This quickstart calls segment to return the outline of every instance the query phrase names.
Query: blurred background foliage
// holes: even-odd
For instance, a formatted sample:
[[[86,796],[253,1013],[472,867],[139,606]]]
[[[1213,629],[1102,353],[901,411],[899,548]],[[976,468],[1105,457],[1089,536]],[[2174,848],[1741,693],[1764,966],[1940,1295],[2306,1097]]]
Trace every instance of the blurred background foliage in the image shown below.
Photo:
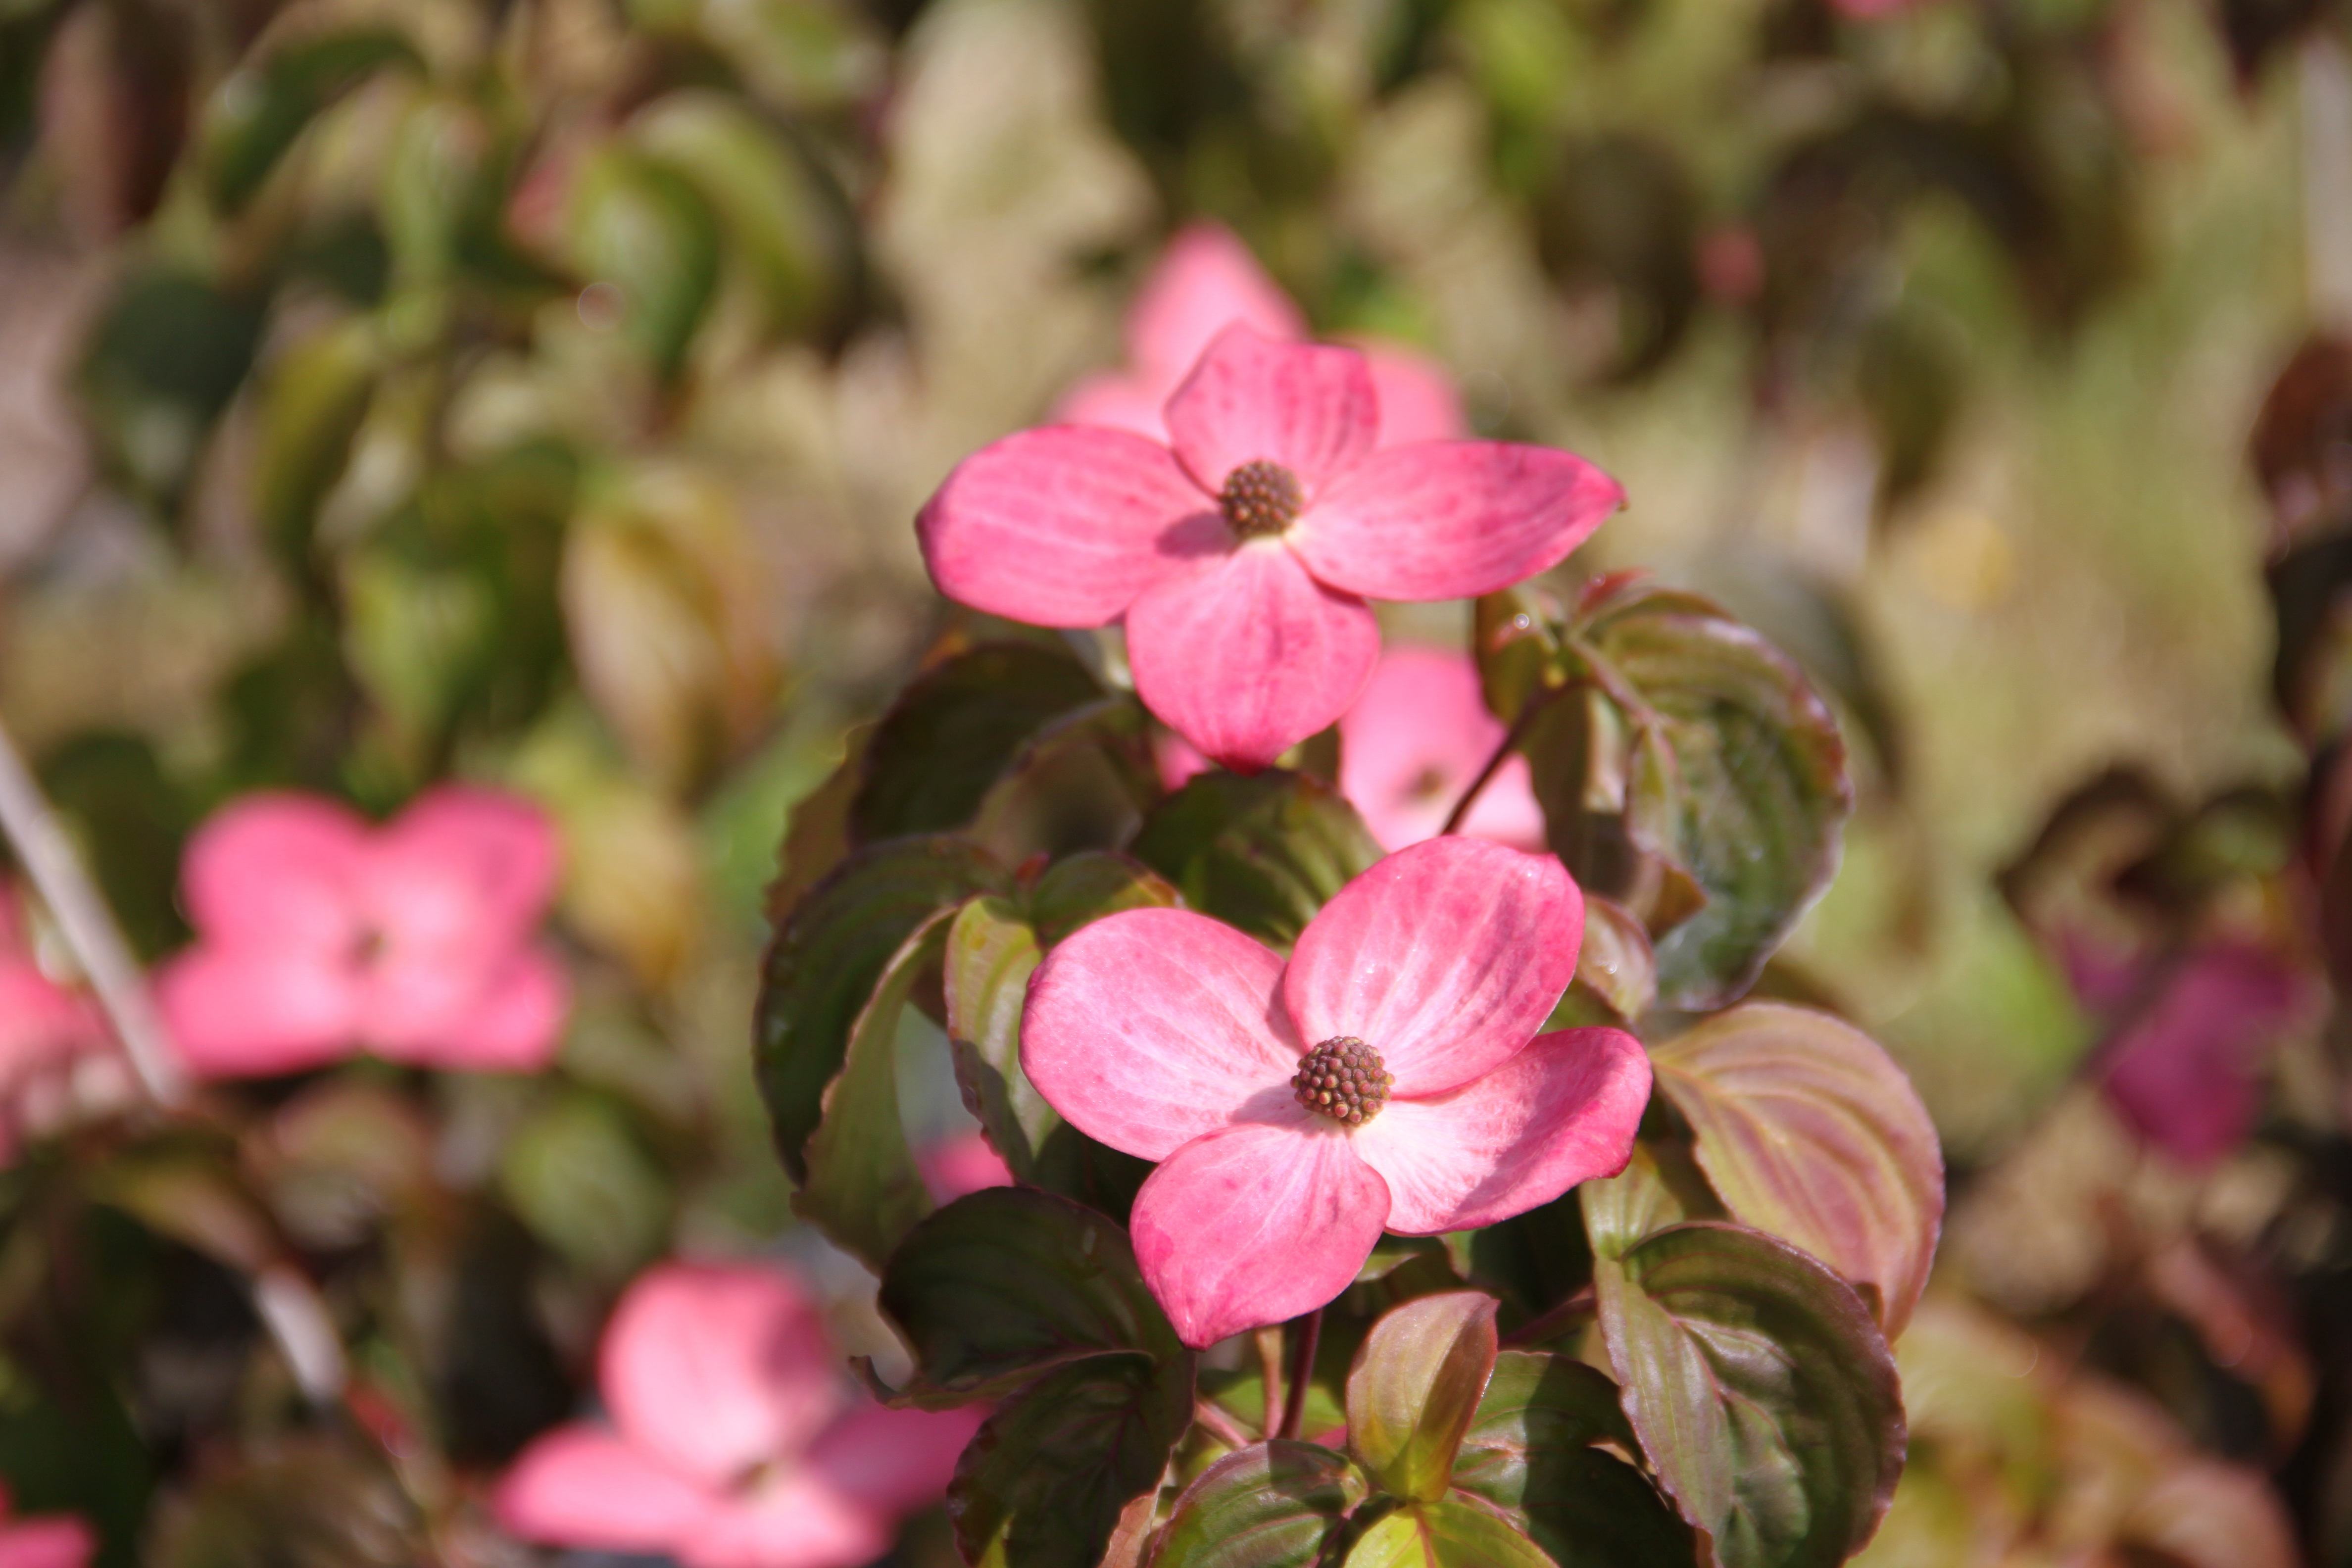
[[[1903,1349],[1919,1443],[1880,1561],[2242,1563],[2226,1498],[2172,1531],[2137,1476],[2223,1493],[2274,1471],[2315,1562],[2352,1563],[2347,1345],[2308,1323],[2347,1310],[2345,1077],[2314,1026],[2285,1045],[2263,1138],[2200,1170],[2140,1146],[2082,1081],[2106,1026],[2071,985],[2019,877],[2059,801],[2110,766],[2132,770],[2138,849],[2221,861],[2163,907],[2179,930],[2280,892],[2341,689],[2273,683],[2273,582],[2326,647],[2340,562],[2308,555],[2341,513],[2351,354],[2322,339],[2270,390],[2307,334],[2352,329],[2352,78],[2325,0],[1937,0],[1902,8],[1757,0],[0,0],[0,707],[145,958],[185,941],[174,876],[186,833],[234,793],[301,786],[386,812],[447,775],[503,784],[545,804],[568,846],[561,915],[581,994],[560,1070],[538,1080],[423,1077],[373,1063],[220,1097],[240,1134],[92,1132],[0,1173],[0,1469],[20,1506],[80,1508],[104,1525],[111,1562],[341,1563],[502,1560],[464,1484],[572,1405],[604,1304],[633,1270],[671,1248],[794,1250],[838,1287],[845,1345],[889,1354],[851,1266],[793,1228],[744,1048],[778,829],[942,629],[908,524],[948,467],[1118,355],[1121,306],[1175,225],[1206,216],[1235,227],[1325,335],[1382,333],[1444,359],[1480,432],[1571,447],[1622,479],[1632,500],[1575,566],[1649,566],[1761,626],[1832,693],[1857,755],[1860,803],[1839,879],[1763,989],[1833,1002],[1910,1068],[1946,1136],[1956,1198],[1939,1289]],[[312,1424],[237,1281],[299,1256],[352,1347],[352,1421]],[[1464,607],[1400,610],[1394,633],[1461,639]],[[2194,1449],[2252,1465],[2213,1477],[2163,1458]]]

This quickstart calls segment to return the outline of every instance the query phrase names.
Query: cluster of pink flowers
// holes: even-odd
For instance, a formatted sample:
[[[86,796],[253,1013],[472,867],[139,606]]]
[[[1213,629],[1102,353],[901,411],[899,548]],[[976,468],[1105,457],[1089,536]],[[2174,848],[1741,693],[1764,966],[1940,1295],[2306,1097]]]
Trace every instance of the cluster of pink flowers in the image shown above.
[[[886,1409],[849,1384],[816,1306],[780,1271],[760,1266],[667,1264],[632,1285],[610,1318],[599,1354],[599,1388],[611,1422],[568,1425],[536,1439],[503,1479],[493,1502],[502,1527],[522,1539],[596,1550],[667,1554],[686,1568],[844,1568],[877,1558],[890,1545],[901,1516],[937,1500],[982,1414],[970,1409],[940,1414]]]

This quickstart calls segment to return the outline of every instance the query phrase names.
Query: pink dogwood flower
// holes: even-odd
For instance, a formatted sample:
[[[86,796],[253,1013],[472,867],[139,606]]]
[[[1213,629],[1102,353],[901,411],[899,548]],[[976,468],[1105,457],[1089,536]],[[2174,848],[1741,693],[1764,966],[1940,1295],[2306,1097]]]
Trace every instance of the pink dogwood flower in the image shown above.
[[[1444,600],[1489,593],[1557,563],[1622,501],[1619,486],[1582,459],[1555,449],[1493,442],[1433,441],[1374,449],[1381,413],[1364,358],[1351,349],[1279,342],[1237,324],[1224,329],[1165,407],[1172,446],[1119,429],[1061,425],[1018,433],[964,459],[924,509],[917,523],[929,571],[941,592],[966,605],[1039,625],[1078,628],[1123,621],[1135,686],[1145,705],[1204,753],[1240,771],[1255,771],[1336,719],[1361,691],[1379,656],[1379,626],[1365,599]]]
[[[363,1049],[394,1061],[447,1068],[530,1072],[552,1058],[568,1007],[568,981],[560,962],[533,938],[555,889],[560,847],[547,816],[530,803],[488,790],[447,785],[430,792],[381,829],[331,800],[289,794],[251,795],[217,813],[195,836],[183,865],[183,896],[199,941],[158,974],[158,1000],[190,1068],[204,1076],[257,1076],[309,1068]]]
[[[976,1191],[1015,1184],[1013,1174],[980,1131],[974,1130],[935,1142],[917,1153],[917,1164],[934,1203],[943,1205]]]
[[[5,1489],[0,1489],[0,1568],[85,1568],[96,1552],[98,1542],[95,1533],[82,1519],[67,1513],[10,1518],[11,1501]]]
[[[1384,848],[1396,850],[1439,836],[1454,807],[1506,738],[1506,727],[1485,705],[1475,663],[1466,653],[1423,647],[1397,647],[1386,650],[1362,694],[1339,720],[1340,758],[1339,785]],[[1545,821],[1526,758],[1513,753],[1489,777],[1464,817],[1460,833],[1540,853],[1546,845]]]
[[[1486,1226],[1550,1201],[1583,1180],[1623,1169],[1652,1079],[1643,1047],[1622,1031],[1591,1027],[1536,1035],[1573,976],[1582,931],[1581,895],[1559,862],[1489,843],[1444,837],[1393,853],[1347,885],[1303,931],[1289,961],[1234,930],[1195,913],[1166,908],[1119,912],[1086,927],[1055,948],[1033,978],[1021,1028],[1024,1070],[1060,1115],[1099,1142],[1160,1163],[1136,1198],[1130,1225],[1141,1271],[1185,1342],[1197,1347],[1325,1305],[1353,1279],[1383,1230],[1420,1236]]]
[[[844,1568],[876,1559],[890,1547],[899,1518],[938,1500],[983,1413],[891,1411],[848,1385],[816,1306],[779,1272],[763,1267],[674,1264],[657,1267],[633,1284],[614,1310],[599,1350],[599,1385],[612,1425],[574,1423],[542,1436],[527,1447],[498,1486],[492,1507],[503,1529],[524,1540],[602,1551],[667,1554],[685,1568]]]
[[[1072,388],[1055,409],[1056,422],[1120,427],[1163,441],[1169,437],[1162,413],[1167,401],[1223,328],[1239,322],[1271,339],[1298,341],[1308,336],[1303,316],[1234,233],[1219,225],[1201,221],[1177,233],[1135,298],[1125,321],[1129,366],[1089,376]],[[1423,355],[1382,342],[1361,344],[1381,410],[1381,445],[1453,438],[1469,434],[1452,378],[1443,366]]]

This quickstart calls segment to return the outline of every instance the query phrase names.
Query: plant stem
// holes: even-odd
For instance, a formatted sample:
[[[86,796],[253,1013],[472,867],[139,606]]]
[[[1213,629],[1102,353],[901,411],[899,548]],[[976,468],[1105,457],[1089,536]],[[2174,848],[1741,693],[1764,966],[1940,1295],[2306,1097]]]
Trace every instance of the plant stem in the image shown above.
[[[1297,1437],[1301,1426],[1319,1336],[1322,1310],[1319,1307],[1298,1321],[1286,1383],[1286,1402],[1276,1436],[1286,1439]]]

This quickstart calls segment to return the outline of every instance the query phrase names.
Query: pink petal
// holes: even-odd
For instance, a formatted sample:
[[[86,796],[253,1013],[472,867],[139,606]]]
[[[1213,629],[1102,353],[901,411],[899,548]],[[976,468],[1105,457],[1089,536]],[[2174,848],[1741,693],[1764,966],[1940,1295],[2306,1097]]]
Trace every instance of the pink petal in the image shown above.
[[[1331,724],[1358,695],[1374,667],[1379,650],[1378,622],[1360,599],[1325,588],[1279,543],[1268,540],[1244,545],[1212,564],[1150,590],[1127,615],[1128,650],[1138,693],[1151,710],[1204,753],[1240,772],[1255,772],[1273,763],[1283,751]]]
[[[1148,909],[1118,913],[1087,925],[1053,949],[1031,980],[1021,1030],[1022,1068],[1048,1103],[1089,1137],[1145,1159],[1165,1159],[1181,1145],[1268,1107],[1289,1103],[1288,1081],[1301,1055],[1276,999],[1284,961],[1263,945],[1217,921],[1179,910]]]
[[[1144,383],[1156,388],[1163,403],[1224,328],[1238,322],[1272,340],[1295,340],[1306,337],[1306,322],[1297,309],[1236,236],[1220,225],[1196,222],[1175,235],[1129,309],[1126,331],[1130,359]]]
[[[1218,494],[1232,469],[1254,460],[1272,460],[1297,475],[1310,503],[1370,452],[1377,439],[1380,409],[1364,356],[1351,349],[1286,342],[1270,339],[1243,324],[1221,331],[1167,405],[1165,417],[1174,447],[1184,467],[1211,495]]]
[[[757,1484],[746,1494],[732,1498],[697,1522],[673,1550],[680,1568],[853,1568],[871,1562],[889,1548],[895,1533],[890,1517],[839,1492],[814,1477],[801,1474]]]
[[[1164,788],[1172,793],[1197,774],[1211,771],[1215,765],[1189,742],[1171,731],[1158,731],[1153,737],[1152,747],[1156,771]]]
[[[1022,432],[981,449],[957,467],[918,517],[918,534],[929,571],[940,593],[969,606],[1038,625],[1073,627],[1104,626],[1122,614],[1139,595],[1224,535],[1213,501],[1188,479],[1167,447],[1128,432],[1060,425]]]
[[[605,1429],[573,1424],[541,1436],[526,1448],[497,1486],[491,1506],[501,1529],[522,1540],[614,1552],[660,1552],[680,1540],[720,1502],[715,1491],[669,1468]]]
[[[1435,441],[1386,448],[1349,470],[1304,512],[1290,536],[1309,569],[1326,583],[1368,597],[1418,602],[1475,596],[1507,586],[1556,564],[1622,504],[1622,489],[1600,470],[1570,454],[1543,447],[1494,442]]]
[[[58,1064],[84,1049],[102,1045],[108,1038],[101,1018],[88,999],[55,984],[29,960],[0,956],[0,1093],[5,1093],[21,1079]]]
[[[814,1442],[807,1459],[808,1471],[846,1495],[894,1518],[940,1501],[962,1452],[989,1414],[985,1407],[972,1406],[940,1412],[891,1409],[865,1401]]]
[[[1231,1126],[1186,1143],[1146,1180],[1135,1201],[1130,1227],[1143,1276],[1185,1343],[1202,1349],[1234,1333],[1287,1320],[1329,1302],[1352,1281],[1381,1233],[1391,1203],[1384,1183],[1356,1153],[1347,1133],[1285,1100],[1281,1121]]]
[[[1014,1184],[1013,1173],[981,1132],[975,1130],[935,1143],[916,1156],[926,1184],[935,1203],[942,1205],[976,1191]]]
[[[364,994],[355,967],[333,958],[309,951],[236,950],[201,945],[170,961],[155,978],[156,1001],[184,1064],[198,1076],[213,1078],[268,1076],[312,1068],[341,1058],[356,1047],[362,1022]]]
[[[686,1473],[717,1485],[735,1480],[757,1464],[792,1458],[835,1416],[845,1395],[837,1360],[817,1310],[780,1272],[757,1266],[667,1263],[646,1272],[625,1294],[607,1326],[600,1355],[600,1392],[626,1439]]]
[[[1582,932],[1582,896],[1558,860],[1455,837],[1433,839],[1390,855],[1343,888],[1302,932],[1284,980],[1284,996],[1301,1039],[1309,1046],[1338,1036],[1360,1038],[1381,1055],[1400,1096],[1432,1096],[1487,1074],[1528,1044],[1572,979]]]
[[[2251,1132],[2262,1109],[2261,1068],[2284,1037],[2307,1020],[2319,998],[2306,975],[2258,947],[2222,946],[2193,955],[2167,981],[2160,995],[2107,1047],[2103,1059],[2104,1086],[2109,1098],[2143,1136],[2187,1163],[2206,1165],[2233,1152]]]
[[[1361,347],[1373,380],[1379,405],[1379,445],[1384,448],[1419,442],[1465,438],[1470,433],[1452,374],[1436,361],[1408,350],[1368,342]]]
[[[349,945],[359,938],[356,889],[369,850],[371,829],[355,812],[318,796],[268,793],[242,797],[211,817],[194,836],[183,861],[182,896],[192,924],[207,941],[274,949],[336,950]]]
[[[1551,1201],[1587,1178],[1614,1174],[1624,1167],[1649,1095],[1652,1070],[1642,1045],[1622,1031],[1597,1026],[1544,1035],[1487,1075],[1434,1098],[1396,1100],[1354,1132],[1358,1153],[1386,1180],[1392,1198],[1387,1228],[1401,1234],[1422,1235],[1483,1227]]]
[[[443,785],[421,797],[377,837],[363,881],[368,911],[391,942],[462,950],[509,949],[537,928],[555,893],[562,847],[547,813],[525,799],[485,789]]]
[[[65,1515],[47,1515],[21,1519],[0,1525],[0,1568],[83,1568],[96,1552],[99,1543],[94,1531],[81,1518]]]
[[[1167,440],[1162,413],[1171,386],[1159,386],[1135,374],[1108,371],[1084,378],[1055,405],[1051,421],[1055,424],[1089,426],[1129,431],[1165,446]]]
[[[557,1053],[570,1005],[570,979],[564,966],[546,950],[527,950],[509,958],[496,974],[484,981],[467,965],[439,972],[465,984],[463,991],[441,985],[426,965],[408,963],[383,965],[375,977],[369,1042],[376,1053],[389,1059],[448,1070],[534,1072],[548,1067]]]
[[[1475,664],[1466,653],[1412,647],[1387,649],[1361,695],[1339,721],[1341,744],[1339,785],[1381,845],[1393,850],[1437,836],[1454,805],[1506,737],[1506,727],[1485,707]],[[1524,758],[1512,757],[1487,784],[1464,823],[1464,831],[1529,850],[1542,849],[1545,826]]]

